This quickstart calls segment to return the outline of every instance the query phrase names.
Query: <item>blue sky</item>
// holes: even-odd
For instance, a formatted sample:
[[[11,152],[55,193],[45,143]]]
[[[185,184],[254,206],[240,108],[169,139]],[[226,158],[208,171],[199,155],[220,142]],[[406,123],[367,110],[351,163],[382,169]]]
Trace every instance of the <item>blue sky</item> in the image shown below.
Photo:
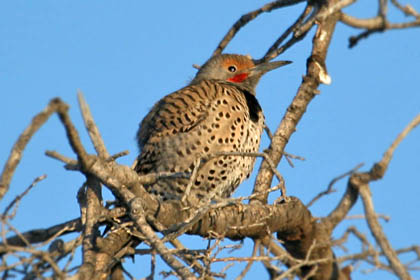
[[[139,123],[154,103],[163,96],[186,85],[197,72],[191,65],[204,63],[229,28],[241,15],[263,5],[261,1],[207,1],[172,1],[167,3],[148,1],[25,1],[17,0],[0,2],[0,94],[3,100],[0,112],[0,163],[4,163],[13,144],[34,115],[43,109],[51,98],[58,96],[71,106],[70,114],[89,150],[93,151],[83,127],[76,100],[77,88],[83,91],[110,153],[129,150],[130,154],[118,161],[129,166],[138,152],[134,138]],[[365,170],[381,157],[396,136],[420,111],[419,67],[420,63],[420,29],[412,29],[376,34],[360,42],[356,48],[348,49],[348,37],[360,32],[338,24],[327,58],[327,66],[333,84],[320,86],[320,93],[311,104],[286,148],[287,152],[305,157],[305,161],[297,162],[293,169],[285,162],[280,162],[279,169],[285,178],[288,193],[306,202],[327,186],[331,179],[364,162]],[[45,227],[77,217],[79,213],[76,194],[84,179],[79,173],[65,171],[60,163],[44,156],[45,150],[54,150],[73,157],[62,128],[55,115],[35,136],[27,147],[1,208],[29,185],[35,177],[45,174],[49,177],[37,185],[22,201],[13,225],[22,231]],[[376,212],[391,216],[391,221],[381,223],[392,244],[397,248],[420,244],[420,227],[418,221],[420,186],[420,129],[416,129],[406,138],[397,150],[384,179],[371,185]],[[257,91],[257,96],[265,112],[268,126],[274,131],[299,86],[311,47],[312,30],[307,38],[282,55],[279,59],[292,60],[293,64],[267,74],[261,81]],[[249,54],[258,59],[303,9],[303,4],[263,15],[240,31],[225,52]],[[314,216],[324,216],[336,205],[346,185],[346,180],[336,183],[337,192],[320,200],[311,210]],[[373,16],[376,12],[375,0],[345,10],[353,15],[363,17]],[[356,279],[394,279],[387,273],[363,274],[358,271]],[[253,177],[238,188],[236,195],[249,194],[252,189]],[[370,238],[369,233],[364,221],[349,220],[344,225],[356,225]],[[200,238],[185,237],[186,245],[203,246]],[[264,274],[262,267],[257,265],[247,279]],[[136,277],[144,276],[138,269],[140,259],[130,269]],[[360,200],[350,214],[363,213]],[[407,20],[397,12],[392,12],[391,20]],[[247,240],[242,252],[249,255],[252,249]],[[348,248],[356,252],[360,246],[353,241]],[[340,226],[333,234],[337,237],[346,227]],[[416,1],[407,1],[418,10],[420,6]],[[232,269],[232,277],[237,276],[240,270]],[[265,136],[262,148],[267,147],[268,142]],[[338,256],[345,253],[337,249]]]

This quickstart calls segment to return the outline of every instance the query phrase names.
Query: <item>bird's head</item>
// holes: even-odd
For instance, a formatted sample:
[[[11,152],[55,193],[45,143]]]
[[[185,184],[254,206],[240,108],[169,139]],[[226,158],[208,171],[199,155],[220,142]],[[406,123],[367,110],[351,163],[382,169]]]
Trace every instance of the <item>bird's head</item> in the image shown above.
[[[221,54],[211,58],[202,66],[193,80],[191,84],[197,83],[203,80],[212,80],[210,79],[227,81],[241,86],[252,92],[254,95],[256,86],[262,75],[272,70],[291,63],[290,61],[280,61],[266,62],[257,64],[251,57],[242,55],[230,54]]]

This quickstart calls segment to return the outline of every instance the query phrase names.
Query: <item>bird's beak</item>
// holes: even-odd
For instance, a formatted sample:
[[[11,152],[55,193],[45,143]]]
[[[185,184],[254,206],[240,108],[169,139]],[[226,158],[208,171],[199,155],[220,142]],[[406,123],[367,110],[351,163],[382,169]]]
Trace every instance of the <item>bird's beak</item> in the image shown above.
[[[266,62],[258,64],[254,67],[251,70],[250,76],[261,76],[266,73],[270,71],[289,64],[293,62],[291,61],[274,61],[270,62]]]

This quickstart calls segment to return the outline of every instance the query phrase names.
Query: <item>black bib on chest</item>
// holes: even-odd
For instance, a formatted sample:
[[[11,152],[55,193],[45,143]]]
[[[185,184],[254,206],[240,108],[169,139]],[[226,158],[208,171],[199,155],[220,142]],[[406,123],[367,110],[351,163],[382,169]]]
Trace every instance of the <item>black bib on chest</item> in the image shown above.
[[[248,91],[244,90],[242,90],[246,99],[247,104],[251,121],[255,122],[256,124],[259,120],[259,114],[262,110],[262,109],[258,101],[255,96]]]

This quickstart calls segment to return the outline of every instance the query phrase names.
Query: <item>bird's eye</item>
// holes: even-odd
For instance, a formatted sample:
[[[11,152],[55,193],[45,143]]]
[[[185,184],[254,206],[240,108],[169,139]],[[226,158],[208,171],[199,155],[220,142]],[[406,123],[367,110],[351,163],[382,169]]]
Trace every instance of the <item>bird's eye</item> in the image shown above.
[[[236,66],[232,65],[228,67],[228,71],[233,72],[231,73],[236,72],[237,69]]]

